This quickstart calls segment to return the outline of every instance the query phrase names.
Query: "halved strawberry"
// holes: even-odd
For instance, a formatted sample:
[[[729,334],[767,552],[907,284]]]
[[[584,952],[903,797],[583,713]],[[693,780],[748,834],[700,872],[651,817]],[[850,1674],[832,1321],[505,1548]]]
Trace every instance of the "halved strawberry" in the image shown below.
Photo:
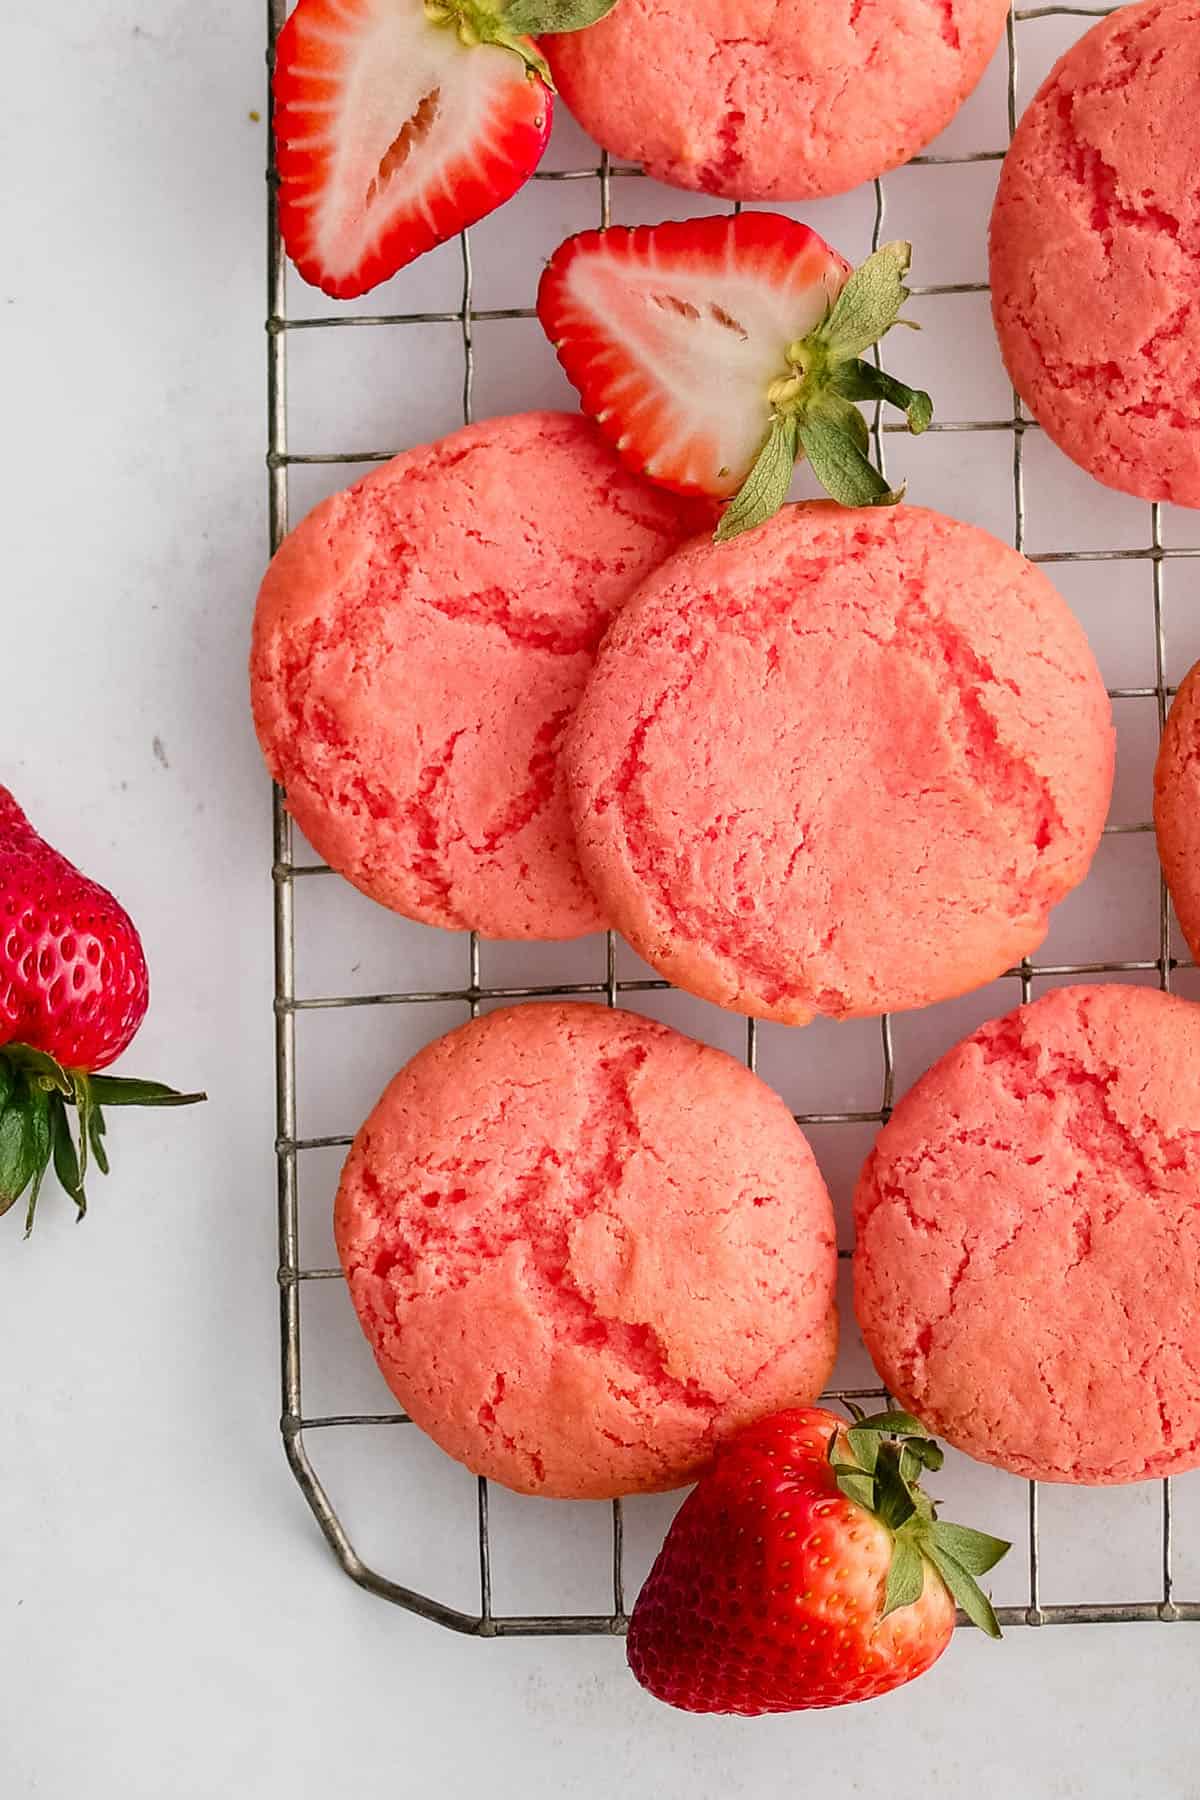
[[[304,279],[336,298],[357,297],[503,203],[523,185],[540,161],[552,126],[552,95],[543,76],[545,65],[530,39],[508,29],[499,11],[474,5],[426,4],[424,0],[300,0],[278,39],[274,80],[276,155],[280,184],[280,221],[286,247]]]
[[[861,357],[898,319],[911,252],[907,244],[886,245],[853,273],[849,264],[810,228],[780,214],[747,212],[648,226],[584,232],[562,244],[543,273],[538,296],[538,315],[584,405],[630,466],[674,491],[738,497],[724,515],[718,536],[729,537],[769,516],[783,503],[797,456],[807,455],[824,487],[845,504],[891,503],[899,497],[868,461],[868,430],[854,401],[884,399],[904,408],[912,431],[925,430],[933,413],[929,397],[893,380]]]

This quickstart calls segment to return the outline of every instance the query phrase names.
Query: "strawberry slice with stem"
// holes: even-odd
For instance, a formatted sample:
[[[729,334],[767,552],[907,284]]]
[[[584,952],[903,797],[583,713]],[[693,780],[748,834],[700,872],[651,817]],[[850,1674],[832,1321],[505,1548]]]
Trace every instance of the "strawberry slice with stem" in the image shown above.
[[[885,402],[899,408],[914,434],[927,429],[933,415],[931,398],[886,374],[865,356],[900,319],[912,246],[894,242],[878,250],[856,271],[809,227],[776,213],[747,212],[639,227],[589,231],[568,239],[552,257],[539,286],[538,315],[583,405],[631,468],[676,491],[731,499],[715,535],[722,541],[763,521],[783,505],[796,461],[806,457],[824,488],[845,506],[893,504],[902,497],[870,462],[868,428],[858,402]]]
[[[605,14],[612,0],[301,0],[277,40],[273,86],[280,222],[286,248],[304,279],[337,299],[361,295],[508,200],[532,174],[544,151],[553,119],[550,70],[528,34],[579,29]]]

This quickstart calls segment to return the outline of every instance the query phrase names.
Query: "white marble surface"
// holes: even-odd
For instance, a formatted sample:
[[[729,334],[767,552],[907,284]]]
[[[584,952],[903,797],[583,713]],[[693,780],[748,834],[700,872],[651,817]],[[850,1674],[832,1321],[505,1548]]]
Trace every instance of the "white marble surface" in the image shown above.
[[[0,1792],[61,1800],[320,1800],[332,1794],[767,1795],[822,1777],[856,1795],[888,1781],[942,1795],[1195,1796],[1193,1692],[1197,1626],[1014,1631],[999,1649],[965,1632],[935,1674],[905,1693],[849,1714],[742,1723],[675,1716],[640,1695],[613,1641],[476,1644],[423,1624],[354,1590],[327,1556],[278,1451],[271,1136],[269,803],[242,691],[249,610],[264,554],[262,176],[263,5],[240,0],[63,0],[6,17],[0,344],[5,494],[4,714],[0,769],[52,840],[118,889],[142,925],[155,976],[155,1005],[129,1067],[211,1091],[204,1111],[114,1122],[116,1174],[79,1230],[53,1194],[30,1246],[7,1219],[0,1258]],[[454,327],[296,339],[294,446],[399,446],[457,422]],[[324,1464],[366,1549],[391,1571],[469,1601],[469,1492],[434,1452],[394,1444]],[[1158,1490],[1047,1497],[1044,1597],[1122,1599],[1155,1593]],[[301,929],[301,986],[462,977],[462,945],[393,923],[332,885]],[[595,1512],[499,1502],[500,1602],[592,1604],[603,1546]],[[1060,911],[1049,943],[1054,960],[1156,954],[1154,864],[1148,839],[1109,840],[1089,886]],[[890,226],[918,237],[921,281],[977,280],[994,164],[890,181]],[[303,1130],[351,1129],[418,1027],[383,1014],[301,1037]],[[929,332],[898,346],[950,418],[1002,416],[1007,396],[979,299],[921,302]],[[1033,548],[1144,543],[1146,510],[1096,489],[1031,440],[1028,538]],[[482,304],[522,304],[535,266],[595,197],[568,185],[534,188],[475,237]],[[1114,686],[1152,679],[1149,571],[1135,564],[1068,570],[1063,579]],[[923,498],[1008,533],[1012,526],[1005,437],[894,445]],[[877,1090],[877,1036],[856,1027],[804,1037],[765,1033],[763,1071],[807,1105],[847,1106]],[[566,397],[534,325],[480,326],[479,413]],[[334,1288],[312,1312],[310,1403],[358,1405],[376,1389]],[[898,1024],[901,1079],[1013,992],[1006,987]],[[1117,820],[1146,817],[1154,707],[1123,702]],[[457,253],[431,256],[368,305],[423,310],[457,303]],[[1192,563],[1167,575],[1172,675],[1200,651],[1200,609]],[[1021,1486],[959,1467],[952,1478],[983,1526],[1020,1525]],[[949,134],[956,147],[1003,141],[1003,83],[998,70]],[[490,978],[593,966],[596,949],[487,952]],[[851,255],[865,248],[871,208],[864,194],[806,211]],[[1200,1502],[1194,1478],[1180,1485],[1180,1586],[1200,1593]],[[327,1243],[328,1162],[309,1182],[304,1225],[315,1254]],[[670,216],[681,197],[622,184],[617,218]],[[631,1568],[642,1566],[670,1507],[631,1508]],[[1022,27],[1030,82],[1072,24]],[[861,1144],[828,1133],[817,1147],[842,1195]],[[672,1000],[665,1013],[722,1042],[739,1028],[707,1009]],[[1000,1591],[1020,1597],[1027,1573],[1018,1549]],[[1167,518],[1167,542],[1195,541],[1195,519]],[[298,506],[333,482],[298,481]],[[580,155],[568,128],[551,155]]]

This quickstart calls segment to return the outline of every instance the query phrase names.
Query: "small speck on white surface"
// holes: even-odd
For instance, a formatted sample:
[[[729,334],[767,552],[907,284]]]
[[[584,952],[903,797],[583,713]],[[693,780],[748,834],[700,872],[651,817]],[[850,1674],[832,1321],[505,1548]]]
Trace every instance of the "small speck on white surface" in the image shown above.
[[[52,1193],[28,1247],[9,1217],[0,1229],[0,1790],[54,1800],[310,1800],[385,1793],[656,1800],[772,1795],[825,1783],[864,1796],[890,1783],[934,1796],[1178,1800],[1197,1795],[1193,1698],[1200,1629],[1192,1625],[1015,1630],[1000,1648],[964,1632],[929,1678],[866,1709],[747,1723],[676,1716],[640,1694],[613,1640],[475,1644],[412,1618],[352,1588],[327,1554],[278,1451],[273,1209],[269,797],[247,716],[244,665],[251,605],[265,554],[262,6],[226,0],[68,0],[10,9],[0,143],[6,271],[0,361],[5,417],[4,717],[0,770],[53,842],[118,892],[142,926],[155,979],[154,1007],[127,1069],[210,1091],[207,1108],[113,1121],[114,1168],[81,1229]],[[453,1583],[465,1545],[454,1471],[430,1453],[397,1471],[394,1522],[378,1553],[417,1578]],[[1064,1496],[1047,1509],[1050,1545],[1065,1545],[1062,1576],[1117,1599],[1115,1570],[1143,1571],[1147,1505]],[[896,466],[937,503],[1005,530],[1004,440],[930,438],[897,449]],[[454,425],[452,386],[404,410],[412,379],[396,340],[379,340],[359,369],[363,448]],[[940,304],[968,400],[983,417],[1005,400],[975,301],[925,300],[913,367],[936,385],[930,338]],[[899,183],[896,203],[923,233],[919,279],[972,279],[986,170],[962,176],[944,259],[915,182]],[[1086,615],[1109,679],[1142,683],[1148,570],[1137,566]],[[1088,535],[1143,529],[1125,503],[1083,488],[1039,450],[1030,528],[1057,530],[1056,493],[1077,498]],[[572,1550],[593,1536],[587,1516],[565,1512],[543,1560],[526,1516],[499,1505],[498,1535],[532,1585],[571,1576]],[[512,334],[520,359],[481,362],[481,397],[565,400],[537,328]],[[347,1048],[327,1087],[363,1112],[398,1052],[381,1018],[379,1040]],[[362,983],[395,971],[383,925],[343,894],[345,915],[363,917],[341,972]],[[870,220],[861,195],[822,204],[814,221],[857,257]],[[953,142],[1002,141],[1004,84],[992,73]],[[414,270],[405,294],[430,290],[429,310],[458,304],[454,247]],[[938,1013],[905,1023],[898,1041],[914,1072],[961,1023]],[[324,1337],[329,1380],[365,1365],[342,1308]],[[322,1250],[336,1157],[320,1157],[304,1217]],[[1020,1526],[1020,1494],[969,1470],[971,1496]],[[447,947],[415,926],[392,942],[434,977]],[[630,1554],[645,1564],[671,1503],[641,1515]],[[1200,653],[1195,606],[1179,581],[1179,653]],[[1141,863],[1104,890],[1114,918],[1141,892]],[[521,248],[501,231],[482,244],[512,280]],[[824,1071],[832,1095],[854,1084],[853,1057]],[[1195,541],[1194,520],[1168,520],[1169,542]],[[614,184],[640,217],[657,197]],[[659,195],[656,216],[679,216],[685,196]],[[507,974],[524,952],[487,951]],[[772,1038],[781,1085],[796,1074]],[[1193,1478],[1186,1520],[1200,1542]],[[557,157],[577,159],[568,124]]]

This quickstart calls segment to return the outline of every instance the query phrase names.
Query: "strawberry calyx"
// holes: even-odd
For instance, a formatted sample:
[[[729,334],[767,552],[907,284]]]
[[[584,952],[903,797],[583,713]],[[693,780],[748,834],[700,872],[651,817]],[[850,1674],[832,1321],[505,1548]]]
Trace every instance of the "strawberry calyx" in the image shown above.
[[[893,489],[869,458],[869,427],[856,402],[883,402],[899,408],[914,436],[926,431],[933,417],[931,396],[893,378],[864,357],[896,324],[915,325],[898,317],[909,292],[904,280],[911,264],[911,244],[894,241],[874,252],[849,278],[815,330],[788,346],[781,371],[766,392],[772,411],[770,428],[748,477],[723,514],[715,535],[718,542],[727,541],[771,517],[784,504],[796,462],[806,457],[825,491],[844,506],[892,505],[901,501],[905,488]]]
[[[892,1534],[893,1546],[881,1618],[918,1601],[924,1588],[926,1564],[933,1568],[966,1616],[992,1638],[1002,1636],[992,1603],[976,1580],[996,1565],[1012,1546],[1006,1540],[937,1518],[937,1504],[920,1488],[921,1471],[937,1472],[944,1462],[943,1451],[912,1415],[894,1410],[865,1418],[860,1408],[852,1408],[855,1422],[845,1431],[832,1433],[827,1454],[841,1494],[878,1518]]]
[[[184,1106],[205,1101],[204,1093],[182,1093],[158,1083],[65,1068],[55,1057],[26,1045],[10,1044],[0,1049],[0,1216],[9,1211],[27,1191],[26,1238],[31,1233],[44,1180],[51,1165],[62,1188],[75,1203],[80,1220],[87,1214],[86,1181],[91,1163],[108,1175],[105,1106]]]
[[[506,48],[521,59],[529,73],[553,90],[554,84],[548,64],[531,39],[544,34],[558,34],[583,29],[598,21],[615,6],[617,0],[425,0],[425,15],[432,24],[454,30],[462,46],[471,48],[484,44]]]

